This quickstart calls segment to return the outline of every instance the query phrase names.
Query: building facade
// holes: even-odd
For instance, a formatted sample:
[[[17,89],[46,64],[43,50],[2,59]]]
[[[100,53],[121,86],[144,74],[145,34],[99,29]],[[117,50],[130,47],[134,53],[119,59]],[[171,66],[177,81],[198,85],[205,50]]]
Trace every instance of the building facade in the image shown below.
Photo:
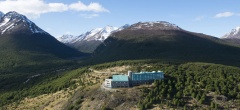
[[[155,79],[156,80],[164,79],[164,73],[162,71],[144,72],[136,72],[128,71],[128,75],[114,75],[113,74],[112,79],[105,79],[105,82],[104,83],[105,87],[112,88],[124,88],[128,87],[133,86],[144,84],[152,83]]]
[[[105,87],[111,88],[112,87],[111,82],[112,84],[112,79],[105,79],[104,86],[105,84]]]
[[[131,86],[134,86],[144,84],[153,83],[154,80],[164,79],[164,73],[161,71],[155,72],[157,71],[149,72],[133,72],[129,71],[128,74],[131,84]]]

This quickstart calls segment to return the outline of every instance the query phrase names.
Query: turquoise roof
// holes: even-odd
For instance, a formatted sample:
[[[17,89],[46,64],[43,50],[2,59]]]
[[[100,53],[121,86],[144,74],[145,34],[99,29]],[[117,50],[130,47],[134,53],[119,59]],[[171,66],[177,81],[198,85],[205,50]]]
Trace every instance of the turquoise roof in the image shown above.
[[[128,76],[126,75],[113,75],[112,77],[112,81],[128,81]]]
[[[165,74],[161,71],[156,71],[158,72],[154,71],[152,72],[134,72],[136,73],[133,72],[132,74]]]

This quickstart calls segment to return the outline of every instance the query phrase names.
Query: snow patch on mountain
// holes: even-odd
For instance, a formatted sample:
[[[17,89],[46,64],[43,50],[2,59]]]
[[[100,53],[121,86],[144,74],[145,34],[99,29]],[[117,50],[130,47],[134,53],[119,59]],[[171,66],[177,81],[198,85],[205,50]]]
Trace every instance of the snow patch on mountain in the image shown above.
[[[26,28],[27,26],[27,29],[31,31],[33,33],[43,33],[48,34],[48,33],[44,31],[40,28],[37,26],[25,16],[13,11],[14,12],[8,12],[8,13],[3,15],[0,20],[0,34],[3,34],[7,32],[12,32],[13,30],[16,31],[19,29]]]
[[[4,26],[5,25],[9,22],[10,18],[4,18],[2,22],[0,23],[0,27]]]
[[[233,33],[233,35],[237,35],[240,31],[240,26],[238,27],[237,27]]]
[[[66,43],[71,42],[71,40],[76,38],[78,36],[74,36],[72,35],[67,34],[59,37],[57,37],[57,41],[58,39],[60,42],[60,39],[62,43]]]
[[[127,24],[118,28],[116,27],[111,26],[107,26],[103,28],[97,28],[90,31],[82,34],[78,36],[65,37],[67,36],[65,35],[63,35],[62,37],[56,38],[61,42],[69,44],[73,44],[77,42],[86,41],[100,41],[102,42],[109,37],[112,33],[124,30],[124,29],[137,30],[172,30],[182,30],[181,28],[174,24],[168,23],[170,22],[162,21],[157,21],[155,22],[141,22],[131,25]]]
[[[108,38],[108,35],[109,37],[111,33],[118,29],[118,28],[110,26],[107,26],[103,28],[98,28],[91,31],[89,32],[92,33],[88,35],[82,40],[90,41],[94,40],[98,41],[102,41],[101,42]]]
[[[182,30],[181,28],[174,24],[172,24],[168,22],[164,21],[158,21],[154,22],[139,22],[130,26],[128,29],[133,30],[141,30],[139,29],[144,30]]]
[[[109,26],[107,26],[103,28],[97,28],[82,34],[78,36],[68,35],[64,35],[60,37],[56,38],[61,42],[62,42],[66,44],[71,44],[82,41],[98,41],[102,42],[106,39],[114,32],[120,31],[128,27],[129,27],[129,25],[125,25],[119,28],[111,26],[107,25]]]
[[[234,29],[232,29],[232,31],[226,34],[222,37],[220,37],[224,39],[225,37],[225,39],[228,38],[230,39],[235,38],[240,39],[240,26],[239,26]]]
[[[115,31],[115,32],[122,31],[122,30],[127,28],[131,26],[128,24],[126,24],[122,26]]]

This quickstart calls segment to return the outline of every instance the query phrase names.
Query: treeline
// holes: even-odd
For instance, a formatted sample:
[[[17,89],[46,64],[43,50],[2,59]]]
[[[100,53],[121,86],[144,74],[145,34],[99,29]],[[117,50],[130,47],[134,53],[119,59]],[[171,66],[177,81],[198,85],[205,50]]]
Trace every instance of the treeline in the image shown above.
[[[169,65],[173,65],[180,64],[179,62],[175,61],[167,61],[159,59],[147,59],[143,60],[124,60],[113,62],[99,64],[91,66],[91,68],[96,69],[101,69],[113,67],[118,66],[125,66],[123,65],[128,66],[126,65],[132,66],[132,69],[130,70],[134,71],[135,69],[140,67],[144,65],[156,65],[156,64],[160,65],[158,64],[162,65],[166,64]]]
[[[165,65],[165,66],[157,64],[149,68],[144,68],[147,70],[157,70],[157,69],[165,71],[165,80],[155,80],[153,88],[144,88],[143,93],[144,99],[140,101],[138,105],[140,109],[145,109],[150,108],[154,104],[159,104],[160,107],[178,108],[185,109],[201,108],[206,107],[209,109],[230,109],[230,107],[240,108],[240,84],[239,86],[240,80],[240,68],[233,67],[220,65],[199,63],[189,63],[176,66],[178,65]],[[227,104],[227,100],[233,100],[237,102],[232,105]],[[220,97],[224,104],[218,104],[216,100],[217,100],[218,96]],[[196,102],[191,104],[193,106],[187,106],[187,102],[188,104],[190,99]],[[214,95],[209,95],[212,93]]]

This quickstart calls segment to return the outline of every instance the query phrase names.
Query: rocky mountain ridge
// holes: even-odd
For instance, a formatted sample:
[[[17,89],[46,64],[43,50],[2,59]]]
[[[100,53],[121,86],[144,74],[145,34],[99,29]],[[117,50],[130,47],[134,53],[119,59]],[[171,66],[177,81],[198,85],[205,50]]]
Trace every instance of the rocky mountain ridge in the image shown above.
[[[222,37],[220,38],[227,39],[232,39],[237,38],[235,39],[240,39],[240,26],[239,26],[234,29],[232,29],[232,31],[226,34]]]
[[[26,33],[30,32],[31,34],[35,33],[38,33],[49,34],[43,30],[36,25],[36,24],[31,21],[25,16],[16,12],[12,11],[13,12],[9,12],[3,15],[0,19],[0,34],[9,34],[22,32],[20,33]],[[1,17],[1,13],[0,15]]]

